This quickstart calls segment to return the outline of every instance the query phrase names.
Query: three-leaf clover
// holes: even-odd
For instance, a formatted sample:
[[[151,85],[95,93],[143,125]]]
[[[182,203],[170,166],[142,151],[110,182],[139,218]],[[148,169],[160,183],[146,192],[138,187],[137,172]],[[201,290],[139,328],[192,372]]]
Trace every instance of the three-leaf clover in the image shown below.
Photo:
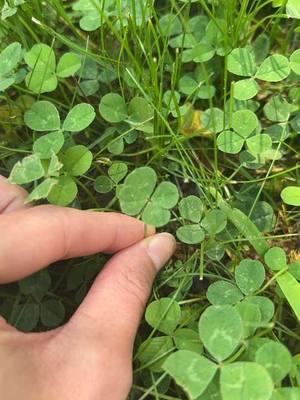
[[[256,115],[253,111],[246,109],[240,109],[242,110],[235,111],[232,116],[231,126],[231,130],[225,130],[218,135],[217,142],[218,149],[223,152],[231,154],[238,154],[246,143],[250,155],[254,157],[260,155],[260,157],[266,157],[268,156],[267,152],[271,150],[272,144],[272,140],[269,134],[264,134],[260,133],[261,128],[259,124],[259,121]]]
[[[256,81],[256,79],[269,82],[277,82],[286,79],[289,75],[291,71],[291,64],[287,57],[277,54],[272,55],[262,60],[259,59],[254,52],[255,48],[250,46],[242,48],[234,48],[228,56],[227,70],[233,74],[244,77],[245,79],[233,83],[233,96],[238,100],[247,100],[256,96],[259,90],[259,86]],[[260,60],[261,62],[259,66],[255,63]]]

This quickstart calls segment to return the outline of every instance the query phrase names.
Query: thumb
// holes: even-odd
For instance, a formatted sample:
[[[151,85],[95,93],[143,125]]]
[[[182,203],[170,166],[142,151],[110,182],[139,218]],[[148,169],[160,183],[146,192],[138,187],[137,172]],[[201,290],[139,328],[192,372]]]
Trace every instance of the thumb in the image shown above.
[[[12,184],[4,177],[0,174],[0,214],[2,214],[14,211],[21,209],[25,209],[29,207],[29,205],[24,203],[27,197],[28,193],[24,189],[17,185]]]
[[[70,322],[69,326],[81,331],[85,337],[95,336],[100,345],[107,340],[119,349],[131,352],[137,330],[149,296],[155,276],[175,251],[176,243],[174,237],[166,232],[149,237],[114,255],[97,278],[85,299]],[[99,337],[102,339],[100,344]]]

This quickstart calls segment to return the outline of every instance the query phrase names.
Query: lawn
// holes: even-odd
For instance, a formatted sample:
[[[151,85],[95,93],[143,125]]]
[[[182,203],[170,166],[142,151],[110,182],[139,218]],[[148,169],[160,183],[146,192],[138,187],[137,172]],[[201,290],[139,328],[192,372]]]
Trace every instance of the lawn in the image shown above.
[[[28,202],[53,204],[98,211],[119,211],[174,234],[178,243],[176,254],[157,278],[136,341],[134,356],[134,380],[130,399],[205,400],[300,400],[300,127],[300,0],[111,0],[43,1],[1,0],[0,39],[0,173],[29,191]],[[0,314],[19,329],[26,332],[52,329],[66,322],[78,307],[94,279],[106,261],[108,256],[96,256],[60,262],[15,284],[0,286]]]

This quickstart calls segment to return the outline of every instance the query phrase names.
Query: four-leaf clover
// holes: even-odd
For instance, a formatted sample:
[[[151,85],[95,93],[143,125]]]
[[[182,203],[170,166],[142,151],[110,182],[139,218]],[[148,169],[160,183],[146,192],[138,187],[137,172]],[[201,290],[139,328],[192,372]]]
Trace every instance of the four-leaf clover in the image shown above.
[[[128,215],[135,216],[141,214],[142,220],[146,223],[158,227],[164,226],[170,221],[171,215],[170,209],[171,209],[177,204],[179,196],[177,187],[172,182],[161,182],[157,187],[157,176],[154,170],[149,167],[140,167],[131,172],[126,178],[123,184],[118,191],[118,196],[120,203],[121,210]]]
[[[193,195],[191,195],[182,199],[179,204],[179,211],[181,216],[184,221],[189,221],[178,228],[176,234],[179,240],[187,244],[197,244],[203,241],[207,232],[212,237],[224,230],[227,223],[227,219],[225,215],[222,211],[217,209],[206,212],[203,219],[202,219],[204,211],[204,206],[200,198]]]

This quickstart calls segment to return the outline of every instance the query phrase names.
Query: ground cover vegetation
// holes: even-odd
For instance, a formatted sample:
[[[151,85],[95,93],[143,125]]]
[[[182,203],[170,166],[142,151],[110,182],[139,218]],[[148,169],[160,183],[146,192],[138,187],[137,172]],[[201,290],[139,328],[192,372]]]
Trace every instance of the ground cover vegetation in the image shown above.
[[[300,398],[300,254],[299,250],[300,202],[299,150],[300,140],[300,58],[299,35],[300,4],[298,0],[112,0],[44,1],[6,0],[1,5],[0,43],[0,173],[29,190],[28,202],[43,202],[98,211],[118,210],[176,235],[179,244],[175,256],[158,277],[137,338],[134,361],[134,383],[130,399],[265,400],[295,400]],[[107,258],[99,255],[61,263],[14,284],[0,287],[0,313],[22,331],[42,331],[67,322]]]

